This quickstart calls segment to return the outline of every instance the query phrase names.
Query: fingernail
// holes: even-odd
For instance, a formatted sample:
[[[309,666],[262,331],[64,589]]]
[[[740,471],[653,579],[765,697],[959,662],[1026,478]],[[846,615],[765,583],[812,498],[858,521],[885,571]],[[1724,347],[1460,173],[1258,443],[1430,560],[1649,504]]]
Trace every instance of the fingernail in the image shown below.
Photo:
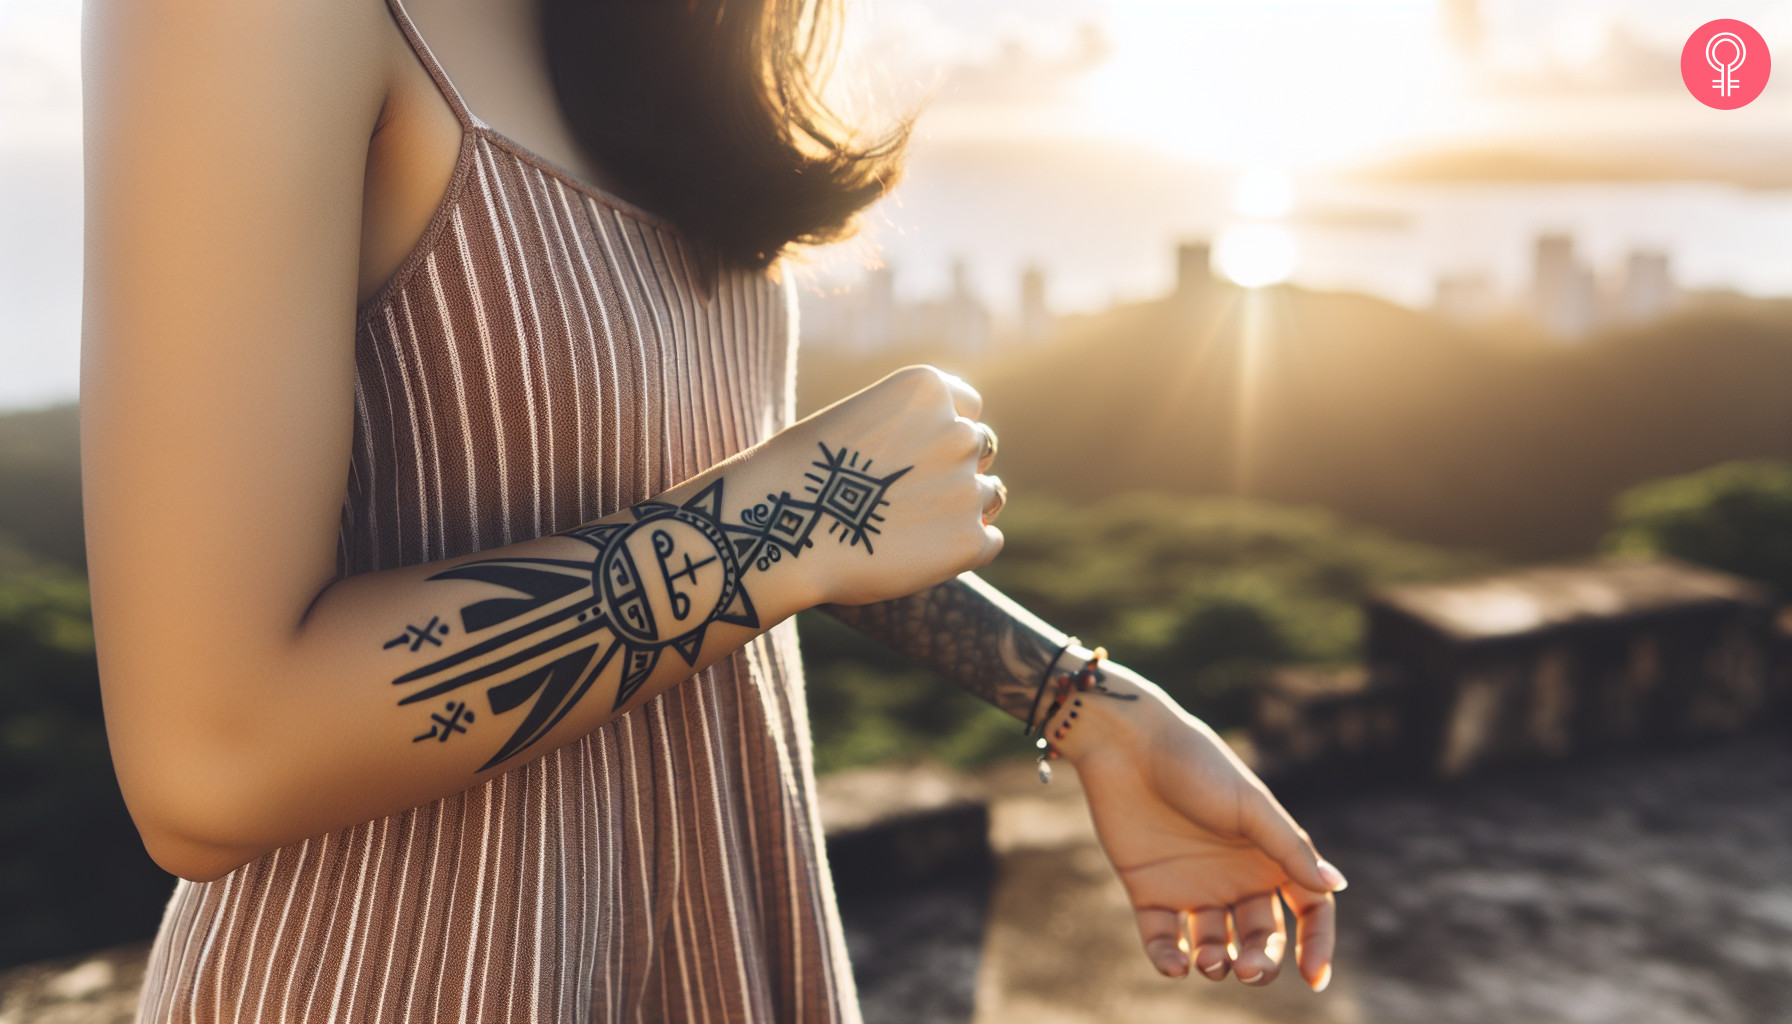
[[[1201,969],[1203,974],[1215,980],[1217,980],[1223,977],[1226,969],[1226,962],[1222,959]]]
[[[1155,963],[1159,971],[1166,976],[1177,978],[1185,976],[1188,969],[1188,962],[1186,956],[1178,950],[1169,950],[1158,954],[1155,959]]]
[[[1318,872],[1320,876],[1330,887],[1330,891],[1337,892],[1345,890],[1348,886],[1348,881],[1339,869],[1324,859],[1319,859],[1318,864]]]
[[[1264,972],[1260,970],[1247,974],[1243,969],[1235,969],[1235,973],[1240,981],[1248,985],[1254,985],[1259,983],[1264,976]]]
[[[1319,993],[1325,991],[1331,982],[1332,976],[1332,968],[1329,963],[1322,966],[1317,980],[1312,983],[1312,992]]]

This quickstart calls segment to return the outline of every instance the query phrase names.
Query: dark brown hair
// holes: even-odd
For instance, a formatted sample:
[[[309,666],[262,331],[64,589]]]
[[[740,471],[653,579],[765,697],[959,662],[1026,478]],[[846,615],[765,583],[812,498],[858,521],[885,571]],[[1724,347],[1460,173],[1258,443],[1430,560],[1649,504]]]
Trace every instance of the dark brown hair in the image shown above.
[[[835,115],[819,96],[839,42],[840,0],[540,0],[541,24],[551,78],[562,110],[581,145],[627,195],[713,247],[722,258],[753,266],[767,266],[788,244],[831,242],[852,233],[857,213],[888,190],[899,174],[910,123],[903,121],[887,134],[864,141]]]

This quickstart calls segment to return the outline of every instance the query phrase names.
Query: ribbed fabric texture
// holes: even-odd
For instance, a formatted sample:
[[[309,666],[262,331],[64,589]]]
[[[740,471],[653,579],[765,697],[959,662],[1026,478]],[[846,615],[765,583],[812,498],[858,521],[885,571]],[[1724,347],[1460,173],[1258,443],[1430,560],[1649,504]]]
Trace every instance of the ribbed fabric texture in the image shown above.
[[[802,679],[789,623],[589,736],[449,799],[278,850],[210,884],[179,883],[152,952],[139,1018],[146,1021],[315,1022],[856,1021],[859,1017],[820,837]],[[396,0],[391,10],[467,129],[453,179],[431,226],[397,274],[362,310],[356,337],[355,430],[339,553],[344,572],[359,573],[441,559],[563,530],[638,502],[773,434],[792,420],[794,320],[791,291],[763,273],[719,268],[669,225],[585,185],[505,139],[467,111]]]

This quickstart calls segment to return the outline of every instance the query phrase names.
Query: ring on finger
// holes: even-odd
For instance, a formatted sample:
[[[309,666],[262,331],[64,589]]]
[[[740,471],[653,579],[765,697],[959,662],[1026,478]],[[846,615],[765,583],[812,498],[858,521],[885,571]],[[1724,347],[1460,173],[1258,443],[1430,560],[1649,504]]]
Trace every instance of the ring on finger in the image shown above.
[[[995,489],[992,501],[984,507],[982,517],[983,525],[990,525],[1001,512],[1006,504],[1008,492],[1006,487],[998,480],[995,485]]]
[[[995,431],[985,423],[978,421],[974,424],[982,439],[982,447],[979,454],[979,462],[993,459],[996,455],[998,450],[998,440]]]

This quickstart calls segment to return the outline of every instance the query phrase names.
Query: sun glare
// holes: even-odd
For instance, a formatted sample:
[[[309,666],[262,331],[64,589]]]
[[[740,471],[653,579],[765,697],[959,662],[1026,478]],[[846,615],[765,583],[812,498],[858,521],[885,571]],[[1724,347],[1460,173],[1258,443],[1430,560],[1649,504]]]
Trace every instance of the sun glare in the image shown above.
[[[1293,237],[1286,228],[1271,224],[1247,224],[1231,227],[1222,232],[1216,241],[1214,259],[1222,273],[1230,280],[1243,287],[1255,288],[1278,283],[1287,279],[1294,270],[1298,253]]]
[[[1197,161],[1307,167],[1356,158],[1403,139],[1453,124],[1450,90],[1454,68],[1452,53],[1439,37],[1434,0],[1389,0],[1369,5],[1346,5],[1327,0],[1283,0],[1277,3],[1165,3],[1161,0],[1112,0],[1103,23],[1116,55],[1076,86],[1088,123],[1115,135]]]
[[[1234,207],[1243,216],[1267,219],[1281,217],[1289,212],[1293,203],[1293,189],[1288,175],[1279,169],[1271,167],[1256,167],[1241,175],[1235,187]]]

